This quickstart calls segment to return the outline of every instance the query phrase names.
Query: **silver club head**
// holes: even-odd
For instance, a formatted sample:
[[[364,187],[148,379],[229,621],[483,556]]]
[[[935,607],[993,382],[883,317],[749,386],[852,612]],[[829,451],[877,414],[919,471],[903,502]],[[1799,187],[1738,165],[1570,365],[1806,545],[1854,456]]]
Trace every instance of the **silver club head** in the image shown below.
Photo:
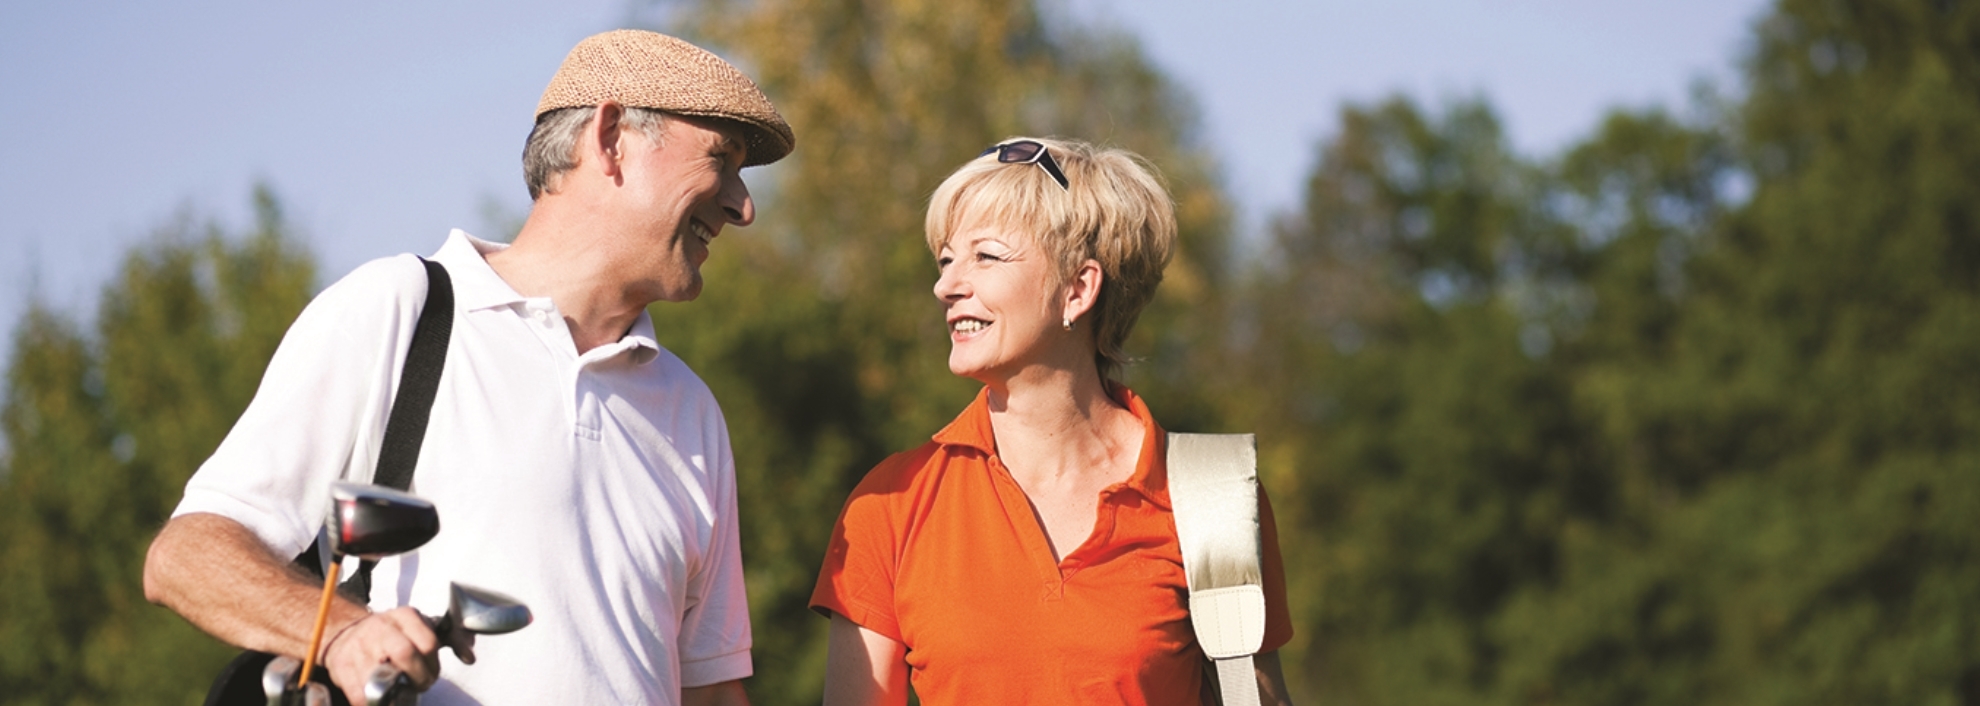
[[[429,541],[439,530],[437,511],[431,502],[408,493],[374,485],[338,481],[332,485],[332,503],[327,525],[332,552],[374,560],[386,556],[410,551]]]
[[[295,685],[301,664],[298,659],[279,655],[271,660],[262,674],[262,687],[268,706],[330,706],[331,700],[327,689],[322,683],[310,682],[298,690]]]
[[[405,706],[418,703],[418,694],[412,691],[410,680],[404,676],[402,672],[388,662],[376,666],[368,676],[363,688],[366,706]]]
[[[460,628],[476,634],[501,634],[516,631],[531,624],[533,617],[527,605],[513,597],[497,592],[452,582],[449,614],[454,617],[454,624]]]
[[[296,684],[296,677],[301,665],[300,660],[284,656],[278,656],[271,660],[264,669],[261,681],[262,688],[270,706],[283,706],[283,697],[288,688]]]

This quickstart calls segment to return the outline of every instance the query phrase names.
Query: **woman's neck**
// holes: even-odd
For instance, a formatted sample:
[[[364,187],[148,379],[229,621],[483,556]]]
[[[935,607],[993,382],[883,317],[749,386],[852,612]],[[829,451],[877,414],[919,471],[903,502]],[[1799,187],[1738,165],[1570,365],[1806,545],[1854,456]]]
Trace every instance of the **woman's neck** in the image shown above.
[[[1022,484],[1028,478],[1042,480],[1089,472],[1111,473],[1112,461],[1126,452],[1130,461],[1139,450],[1141,425],[1130,412],[1109,396],[1097,370],[1073,371],[1058,369],[1017,376],[990,387],[988,402],[998,455]]]

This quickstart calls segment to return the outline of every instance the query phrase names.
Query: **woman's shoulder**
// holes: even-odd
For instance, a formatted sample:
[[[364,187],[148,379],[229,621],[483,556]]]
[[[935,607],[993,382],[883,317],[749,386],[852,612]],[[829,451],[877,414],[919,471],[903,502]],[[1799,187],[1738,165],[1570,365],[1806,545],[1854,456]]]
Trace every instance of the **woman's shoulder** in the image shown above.
[[[895,492],[908,489],[928,481],[933,476],[927,471],[938,465],[942,445],[933,440],[919,446],[892,454],[868,471],[855,490],[856,495],[862,492]]]
[[[872,468],[847,498],[840,522],[848,537],[866,537],[867,541],[900,542],[932,513],[941,512],[940,508],[956,508],[958,503],[971,504],[986,496],[976,482],[987,478],[987,474],[972,472],[983,464],[972,462],[972,454],[956,454],[952,446],[931,441],[914,448],[895,453]]]

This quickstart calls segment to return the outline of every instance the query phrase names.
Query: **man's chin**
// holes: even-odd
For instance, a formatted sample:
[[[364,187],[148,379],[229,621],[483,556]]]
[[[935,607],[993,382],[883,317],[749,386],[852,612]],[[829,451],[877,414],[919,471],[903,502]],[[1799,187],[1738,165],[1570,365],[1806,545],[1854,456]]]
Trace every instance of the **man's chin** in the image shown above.
[[[694,301],[702,292],[704,282],[697,272],[686,286],[668,289],[660,300],[673,303],[682,303]]]

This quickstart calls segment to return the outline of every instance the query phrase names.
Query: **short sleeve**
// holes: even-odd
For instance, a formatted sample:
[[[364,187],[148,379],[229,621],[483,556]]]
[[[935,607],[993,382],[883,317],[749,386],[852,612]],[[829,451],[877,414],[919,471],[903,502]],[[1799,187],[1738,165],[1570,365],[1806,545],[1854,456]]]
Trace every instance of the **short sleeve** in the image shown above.
[[[709,476],[717,486],[711,489],[717,514],[704,568],[690,578],[691,603],[682,619],[680,646],[681,686],[686,687],[705,686],[749,677],[753,672],[751,657],[752,636],[740,549],[738,507],[733,457],[725,425],[718,411],[711,411],[714,421],[709,431],[714,437],[707,445],[718,453]],[[710,410],[717,409],[711,394],[705,402]]]
[[[267,367],[254,398],[216,450],[190,479],[173,516],[212,512],[240,523],[281,556],[299,553],[316,537],[332,481],[357,473],[368,478],[402,360],[428,286],[423,267],[410,255],[369,262],[316,296],[292,324]]]
[[[892,505],[905,497],[900,486],[913,469],[926,459],[929,448],[896,455],[874,468],[855,488],[834,527],[822,569],[810,601],[810,607],[824,615],[841,614],[858,625],[905,644],[898,621],[894,590],[901,550],[901,540],[908,528],[901,526],[909,513]]]

